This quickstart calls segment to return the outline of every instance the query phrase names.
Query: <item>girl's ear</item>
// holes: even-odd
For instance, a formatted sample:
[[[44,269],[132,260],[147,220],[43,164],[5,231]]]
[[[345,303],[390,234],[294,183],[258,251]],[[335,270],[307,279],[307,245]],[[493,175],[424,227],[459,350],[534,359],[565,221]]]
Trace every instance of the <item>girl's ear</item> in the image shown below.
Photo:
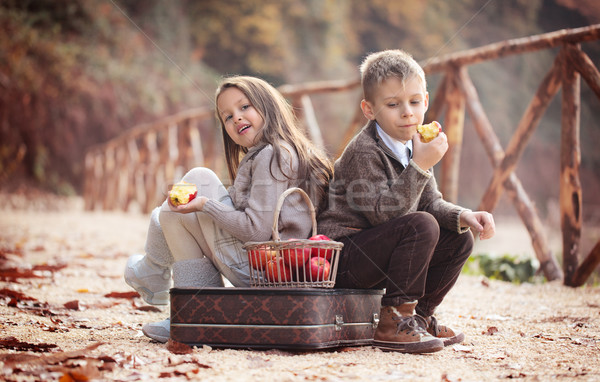
[[[365,117],[370,120],[375,120],[375,116],[374,109],[370,102],[363,99],[361,102],[360,106],[362,110]]]
[[[429,110],[428,109],[429,103],[429,93],[427,92],[425,92],[425,97],[424,101],[425,111]]]

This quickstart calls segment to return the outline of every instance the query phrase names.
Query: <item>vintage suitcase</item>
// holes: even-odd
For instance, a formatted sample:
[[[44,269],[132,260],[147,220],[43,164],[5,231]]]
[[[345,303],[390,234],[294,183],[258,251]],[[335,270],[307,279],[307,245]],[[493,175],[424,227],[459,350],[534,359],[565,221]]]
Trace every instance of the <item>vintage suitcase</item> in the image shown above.
[[[375,329],[378,323],[382,290],[299,288],[222,288],[190,289],[172,288],[171,293],[171,338],[176,341],[195,346],[207,345],[215,347],[244,348],[317,349],[345,346],[370,345],[372,341]]]

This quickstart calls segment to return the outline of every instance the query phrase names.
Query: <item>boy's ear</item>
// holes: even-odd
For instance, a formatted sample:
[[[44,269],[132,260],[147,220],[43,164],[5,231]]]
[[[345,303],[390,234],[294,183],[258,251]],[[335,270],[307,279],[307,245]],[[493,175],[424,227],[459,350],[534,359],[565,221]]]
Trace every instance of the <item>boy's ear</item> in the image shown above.
[[[364,99],[363,98],[360,105],[364,115],[367,119],[371,120],[375,120],[375,113],[373,107],[369,102]]]

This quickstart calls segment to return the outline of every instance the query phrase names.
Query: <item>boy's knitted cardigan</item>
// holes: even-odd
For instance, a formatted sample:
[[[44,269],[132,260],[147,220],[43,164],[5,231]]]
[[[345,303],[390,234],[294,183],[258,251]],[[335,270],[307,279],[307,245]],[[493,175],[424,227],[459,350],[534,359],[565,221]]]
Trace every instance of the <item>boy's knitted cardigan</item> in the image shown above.
[[[459,216],[466,209],[443,200],[432,172],[422,170],[411,160],[405,169],[389,148],[385,145],[377,133],[375,121],[370,121],[347,146],[341,156],[335,163],[333,180],[330,184],[328,206],[318,217],[318,232],[335,240],[384,223],[395,217],[418,211],[424,211],[433,215],[441,227],[461,233],[469,229],[460,227]]]

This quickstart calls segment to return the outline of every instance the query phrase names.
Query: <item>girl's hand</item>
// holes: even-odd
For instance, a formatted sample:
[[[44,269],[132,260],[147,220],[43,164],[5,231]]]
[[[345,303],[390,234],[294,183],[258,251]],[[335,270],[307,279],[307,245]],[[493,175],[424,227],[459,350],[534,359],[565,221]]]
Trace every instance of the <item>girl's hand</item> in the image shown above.
[[[479,233],[479,238],[482,240],[488,239],[494,236],[495,232],[495,223],[492,214],[485,211],[465,211],[460,214],[460,225],[463,227],[469,227],[473,230]]]
[[[419,132],[415,134],[412,139],[413,145],[413,151],[412,160],[423,170],[427,171],[440,161],[448,149],[448,143],[446,133],[440,132],[438,136],[431,141],[427,143],[421,141]]]
[[[175,212],[187,214],[186,213],[198,212],[202,211],[204,206],[208,200],[208,198],[204,196],[197,197],[188,203],[182,205],[174,206],[171,201],[170,194],[167,199],[170,209]]]

